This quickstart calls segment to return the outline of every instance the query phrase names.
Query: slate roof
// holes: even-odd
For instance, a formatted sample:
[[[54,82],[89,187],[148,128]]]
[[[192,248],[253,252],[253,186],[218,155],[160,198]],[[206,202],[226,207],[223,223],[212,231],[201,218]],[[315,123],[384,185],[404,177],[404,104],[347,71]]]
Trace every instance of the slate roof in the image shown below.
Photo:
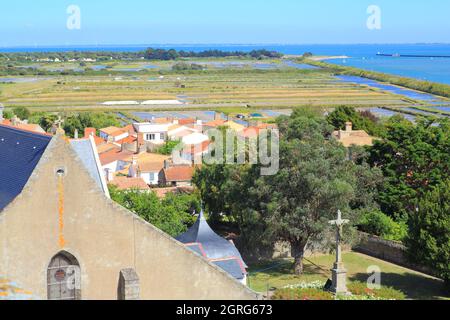
[[[0,124],[0,211],[2,210],[20,194],[25,186],[51,140],[53,136],[22,130],[14,127],[6,126]],[[89,138],[79,140],[71,140],[70,144],[80,159],[86,169],[101,190],[108,195],[106,183],[101,175],[101,171],[100,164],[97,158],[95,147]]]
[[[244,266],[238,258],[231,258],[233,259],[228,259],[212,261],[211,262],[227,272],[232,276],[237,279],[240,280],[244,279],[247,273]]]
[[[242,279],[246,272],[245,270],[247,267],[235,245],[215,233],[208,224],[202,210],[195,224],[185,233],[175,239],[183,243],[190,249],[198,253],[201,248],[204,253],[203,256],[233,276],[237,279]],[[238,266],[241,271],[236,271]],[[227,260],[235,260],[234,262]]]
[[[51,139],[51,136],[22,130],[12,127],[0,125],[0,211],[4,209],[15,197],[21,193],[24,187],[43,154]]]
[[[81,139],[79,140],[71,140],[70,143],[72,147],[75,151],[90,175],[95,181],[98,187],[105,193],[107,193],[107,189],[106,182],[102,180],[100,163],[97,163],[96,159],[96,155],[97,151],[94,148],[93,144],[90,139]]]

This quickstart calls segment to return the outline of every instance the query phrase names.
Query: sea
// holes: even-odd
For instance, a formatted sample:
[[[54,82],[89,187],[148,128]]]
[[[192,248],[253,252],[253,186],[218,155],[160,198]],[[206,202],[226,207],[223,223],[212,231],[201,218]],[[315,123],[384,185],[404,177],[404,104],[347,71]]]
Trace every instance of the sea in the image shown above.
[[[10,48],[0,47],[0,52],[50,52],[73,51],[124,51],[129,52],[142,51],[149,47],[200,52],[205,50],[214,49],[226,51],[248,51],[261,49],[274,50],[289,55],[300,55],[308,51],[315,55],[332,56],[345,56],[349,58],[332,59],[327,62],[343,65],[357,67],[363,69],[436,82],[450,84],[450,44],[348,44],[306,45],[258,44],[200,44],[196,45],[188,44],[184,45],[176,44],[149,44],[147,45],[119,45],[78,46],[28,47],[14,47]],[[426,57],[401,57],[397,55],[417,55]],[[431,56],[448,56],[448,58],[435,58]],[[376,54],[390,54],[394,56],[380,56]]]

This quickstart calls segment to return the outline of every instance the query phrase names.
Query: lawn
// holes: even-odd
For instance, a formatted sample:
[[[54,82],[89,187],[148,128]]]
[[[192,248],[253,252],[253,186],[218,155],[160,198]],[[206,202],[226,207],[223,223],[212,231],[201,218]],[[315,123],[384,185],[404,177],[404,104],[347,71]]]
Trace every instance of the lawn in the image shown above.
[[[377,266],[381,269],[382,273],[381,277],[382,285],[392,287],[405,293],[408,299],[417,299],[421,300],[438,299],[446,299],[442,295],[442,282],[429,276],[374,258],[361,254],[353,252],[344,253],[344,263],[348,271],[348,282],[359,281],[366,282],[368,277],[367,270],[368,266]],[[258,292],[265,293],[269,290],[276,288],[277,289],[290,285],[294,285],[304,282],[311,282],[319,280],[325,283],[328,278],[331,278],[331,268],[335,258],[331,255],[323,255],[310,258],[305,262],[305,273],[301,276],[294,275],[292,269],[292,261],[288,260],[278,260],[251,266],[249,270],[249,286],[254,290]]]

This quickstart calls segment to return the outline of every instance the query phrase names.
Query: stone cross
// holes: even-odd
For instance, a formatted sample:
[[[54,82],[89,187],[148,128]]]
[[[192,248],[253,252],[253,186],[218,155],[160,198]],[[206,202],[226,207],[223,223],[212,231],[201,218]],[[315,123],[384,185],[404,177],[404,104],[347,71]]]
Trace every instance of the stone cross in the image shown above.
[[[62,127],[62,123],[63,125],[64,121],[61,117],[62,116],[58,116],[58,118],[55,122],[55,124],[60,130]]]
[[[342,219],[342,214],[340,210],[338,212],[337,220],[328,221],[331,225],[336,226],[336,261],[332,270],[332,290],[337,294],[347,294],[346,279],[346,275],[347,271],[344,266],[342,260],[342,250],[341,246],[342,230],[343,225],[348,224],[350,220]]]
[[[342,229],[343,225],[348,224],[350,220],[344,219],[342,219],[342,214],[340,210],[338,210],[338,215],[337,220],[335,220],[329,221],[330,224],[336,226],[336,263],[341,263],[342,261],[341,241],[342,233]]]

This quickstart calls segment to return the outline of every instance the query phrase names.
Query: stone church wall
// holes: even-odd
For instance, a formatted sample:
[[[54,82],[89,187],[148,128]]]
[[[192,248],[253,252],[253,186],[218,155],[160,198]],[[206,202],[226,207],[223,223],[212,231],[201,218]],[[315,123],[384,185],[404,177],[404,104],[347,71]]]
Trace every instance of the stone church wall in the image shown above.
[[[227,300],[254,299],[259,298],[256,294],[217,267],[209,263],[167,235],[107,198],[84,168],[70,147],[68,142],[61,138],[54,138],[50,144],[22,193],[6,208],[0,214],[0,274],[15,281],[41,299],[47,299],[47,270],[50,260],[63,249],[78,260],[81,272],[81,299],[114,300],[118,298],[118,291],[120,272],[125,269],[134,269],[139,279],[139,293],[141,299],[223,299]],[[61,179],[56,172],[59,168],[64,170],[64,175]]]

